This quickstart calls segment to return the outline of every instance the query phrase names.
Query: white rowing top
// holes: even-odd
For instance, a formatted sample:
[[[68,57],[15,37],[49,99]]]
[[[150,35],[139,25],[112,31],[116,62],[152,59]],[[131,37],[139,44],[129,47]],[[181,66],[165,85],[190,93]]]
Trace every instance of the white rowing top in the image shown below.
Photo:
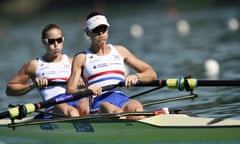
[[[94,84],[96,84],[102,87],[107,85],[119,83],[117,82],[122,81],[124,80],[125,72],[124,61],[122,57],[119,53],[114,47],[113,45],[109,44],[108,45],[111,50],[107,55],[99,56],[93,53],[88,49],[86,49],[86,59],[83,72],[84,77],[89,85]]]
[[[56,63],[51,63],[44,61],[42,57],[39,57],[38,60],[38,64],[36,72],[36,77],[43,77],[48,79],[49,80],[58,82],[61,81],[61,82],[66,81],[68,80],[71,73],[71,64],[67,55],[63,55],[63,57],[61,61]],[[48,88],[45,88],[39,89],[39,92],[44,100],[48,100],[60,94],[64,94],[66,91],[66,85],[61,85],[57,86],[48,86]]]

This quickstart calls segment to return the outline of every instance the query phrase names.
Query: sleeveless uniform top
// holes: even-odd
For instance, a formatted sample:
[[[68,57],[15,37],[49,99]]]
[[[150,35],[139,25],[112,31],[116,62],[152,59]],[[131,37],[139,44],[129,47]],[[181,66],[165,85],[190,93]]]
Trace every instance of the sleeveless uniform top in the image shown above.
[[[38,64],[36,72],[36,77],[44,77],[52,81],[66,81],[68,80],[71,73],[71,63],[70,63],[67,55],[63,55],[63,57],[61,61],[56,63],[52,63],[46,62],[43,60],[43,57],[39,57],[38,60]],[[48,100],[56,96],[61,94],[65,94],[66,90],[66,85],[60,85],[58,86],[48,86],[48,88],[44,88],[38,89],[43,99],[44,100]]]
[[[94,54],[89,50],[89,48],[85,50],[86,54],[86,58],[84,67],[83,71],[83,75],[88,84],[88,85],[95,84],[102,87],[108,85],[116,84],[125,79],[125,70],[124,61],[122,57],[119,53],[114,47],[113,45],[109,44],[108,44],[110,51],[107,55],[101,56]],[[122,91],[122,89],[118,88],[117,88],[113,90],[116,91]],[[103,92],[106,93],[106,92],[107,91]]]

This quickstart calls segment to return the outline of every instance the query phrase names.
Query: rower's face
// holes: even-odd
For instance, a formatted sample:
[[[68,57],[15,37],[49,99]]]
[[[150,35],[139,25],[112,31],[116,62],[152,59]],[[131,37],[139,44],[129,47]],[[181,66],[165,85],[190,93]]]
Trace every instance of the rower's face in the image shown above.
[[[99,45],[103,44],[104,42],[105,44],[108,38],[108,27],[103,25],[104,26],[100,26],[92,30],[93,31],[88,31],[88,35],[90,38],[92,42],[93,43]]]
[[[54,29],[50,29],[46,34],[46,39],[44,43],[45,46],[48,54],[55,56],[56,56],[62,53],[64,38],[62,34],[62,31],[56,28],[52,28]]]

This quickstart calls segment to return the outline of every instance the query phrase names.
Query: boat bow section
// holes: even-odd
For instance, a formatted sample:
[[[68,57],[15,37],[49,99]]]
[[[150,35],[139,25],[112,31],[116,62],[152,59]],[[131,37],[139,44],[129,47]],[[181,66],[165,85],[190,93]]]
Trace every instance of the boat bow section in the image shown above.
[[[164,127],[234,127],[240,127],[240,120],[230,119],[209,118],[198,117],[194,117],[182,114],[172,114],[168,115],[159,115],[147,118],[138,121],[155,126]]]

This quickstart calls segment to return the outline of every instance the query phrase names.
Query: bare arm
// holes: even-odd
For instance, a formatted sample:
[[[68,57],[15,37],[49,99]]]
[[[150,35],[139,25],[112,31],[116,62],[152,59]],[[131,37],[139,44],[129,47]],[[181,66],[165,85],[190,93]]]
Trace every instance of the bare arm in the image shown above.
[[[72,69],[70,77],[68,81],[67,89],[66,93],[74,93],[78,91],[79,82],[80,84],[82,80],[81,76],[82,74],[82,68],[85,62],[85,54],[81,53],[77,54],[73,59],[72,65]]]
[[[120,45],[116,46],[116,47],[119,52],[124,59],[125,63],[132,67],[132,68],[136,70],[137,74],[134,74],[127,76],[126,80],[129,78],[127,77],[134,77],[136,79],[137,77],[137,79],[142,81],[145,82],[157,79],[157,74],[153,68],[148,64],[142,60],[138,58],[133,54],[126,48]]]
[[[17,74],[17,75],[12,78],[8,83],[6,89],[6,95],[9,96],[17,96],[25,94],[34,88],[35,88],[35,85],[32,83],[28,83],[28,81],[34,77],[34,75],[36,67],[36,60],[33,60],[29,62],[25,64],[24,64]]]

